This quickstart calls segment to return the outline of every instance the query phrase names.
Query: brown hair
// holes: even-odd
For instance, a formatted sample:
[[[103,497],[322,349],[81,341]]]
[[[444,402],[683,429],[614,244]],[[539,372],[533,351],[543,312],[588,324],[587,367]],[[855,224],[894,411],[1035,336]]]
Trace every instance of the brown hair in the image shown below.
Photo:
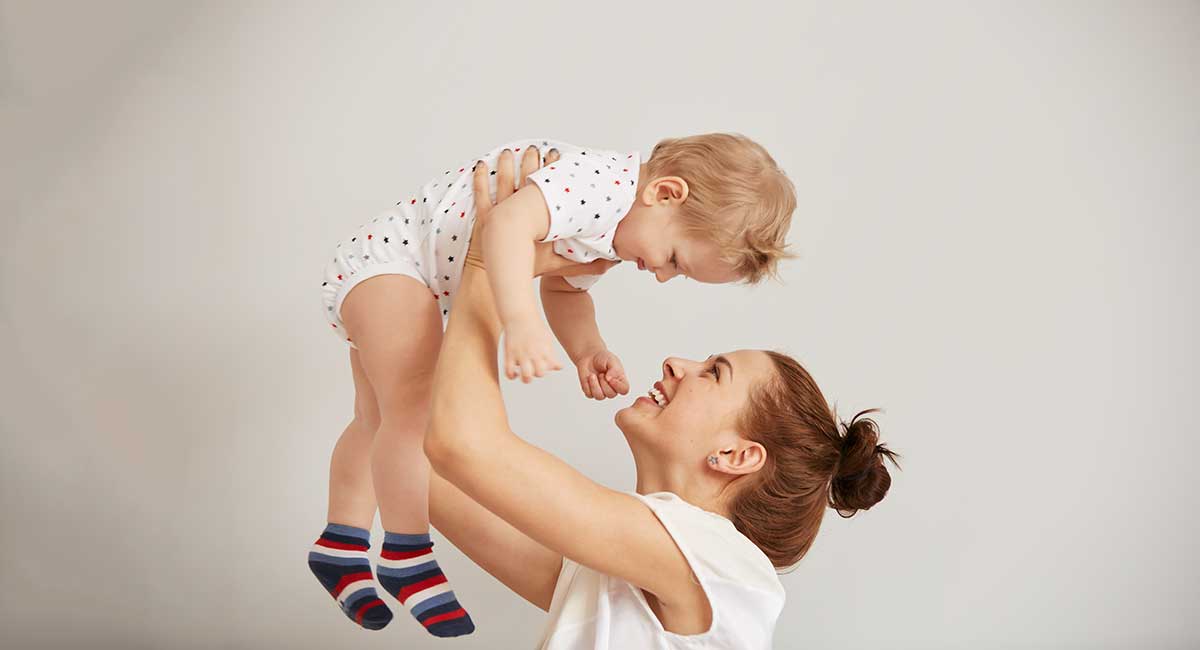
[[[723,259],[733,265],[740,278],[752,285],[767,276],[776,276],[777,261],[795,256],[786,250],[785,238],[797,203],[794,186],[764,147],[740,134],[711,133],[680,138],[664,139],[655,146],[646,164],[650,178],[677,175],[687,182],[690,192],[679,208],[688,232],[701,235],[718,245]]]
[[[844,518],[871,507],[884,498],[892,481],[882,459],[886,458],[896,465],[897,455],[879,442],[879,431],[875,422],[866,416],[876,409],[859,412],[847,423],[839,423],[810,374],[790,356],[767,350],[778,375],[755,388],[741,415],[741,430],[746,437],[765,446],[767,459],[764,468],[742,479],[748,481],[730,501],[732,523],[766,554],[776,568],[789,568],[805,555],[817,535],[826,507],[835,508]]]

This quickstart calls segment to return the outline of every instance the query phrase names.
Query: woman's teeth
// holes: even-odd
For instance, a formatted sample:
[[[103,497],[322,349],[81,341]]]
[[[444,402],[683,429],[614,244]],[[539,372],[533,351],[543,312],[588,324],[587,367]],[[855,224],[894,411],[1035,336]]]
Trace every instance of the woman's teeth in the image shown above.
[[[663,393],[653,386],[648,392],[651,398],[653,398],[657,405],[661,408],[666,406],[668,402]]]

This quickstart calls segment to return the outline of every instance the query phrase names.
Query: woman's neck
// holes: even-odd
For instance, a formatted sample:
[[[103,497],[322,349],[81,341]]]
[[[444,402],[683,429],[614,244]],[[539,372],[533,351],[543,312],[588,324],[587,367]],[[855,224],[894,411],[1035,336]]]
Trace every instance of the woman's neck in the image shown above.
[[[659,492],[671,492],[692,505],[728,518],[728,509],[722,496],[723,489],[726,483],[698,472],[695,468],[688,468],[666,465],[650,465],[639,461],[635,458],[636,476],[637,474],[636,493],[644,495]],[[704,472],[703,467],[699,472]]]

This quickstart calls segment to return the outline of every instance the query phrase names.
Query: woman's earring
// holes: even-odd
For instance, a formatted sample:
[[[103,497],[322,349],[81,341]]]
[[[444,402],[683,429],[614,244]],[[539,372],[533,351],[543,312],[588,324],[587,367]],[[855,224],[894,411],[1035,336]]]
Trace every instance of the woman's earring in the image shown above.
[[[710,465],[716,466],[718,462],[718,457],[714,455],[707,456],[707,460]]]

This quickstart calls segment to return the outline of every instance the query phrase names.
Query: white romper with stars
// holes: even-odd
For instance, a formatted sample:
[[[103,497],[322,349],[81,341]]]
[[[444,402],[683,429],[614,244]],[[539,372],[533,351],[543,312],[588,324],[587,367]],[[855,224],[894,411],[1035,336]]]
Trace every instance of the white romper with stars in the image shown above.
[[[618,260],[612,248],[613,232],[634,203],[641,155],[580,146],[547,138],[533,138],[503,144],[469,162],[452,167],[362,225],[335,246],[333,259],[325,267],[321,289],[324,314],[334,332],[352,347],[357,347],[347,336],[339,314],[343,300],[353,287],[372,276],[395,273],[409,276],[423,283],[438,302],[445,326],[457,290],[475,217],[472,179],[475,160],[483,160],[492,171],[489,184],[492,200],[496,192],[495,172],[501,150],[508,148],[514,152],[514,178],[526,147],[535,146],[543,157],[550,149],[558,149],[561,159],[541,168],[527,178],[541,190],[551,217],[545,242],[553,242],[556,253],[573,261],[587,263],[599,259]],[[576,276],[567,279],[574,286],[585,290],[600,276]]]

